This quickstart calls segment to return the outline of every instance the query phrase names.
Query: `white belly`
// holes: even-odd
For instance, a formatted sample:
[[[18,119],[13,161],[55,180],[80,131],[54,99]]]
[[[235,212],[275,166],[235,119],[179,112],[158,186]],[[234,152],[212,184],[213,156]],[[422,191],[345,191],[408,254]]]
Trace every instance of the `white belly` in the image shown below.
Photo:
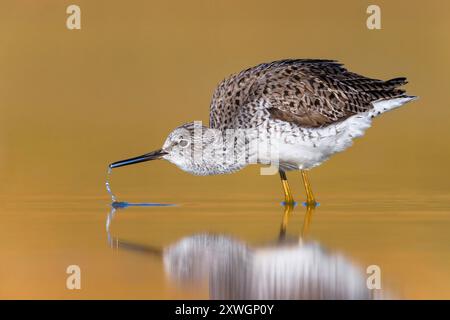
[[[307,128],[301,129],[290,125],[285,122],[276,120],[271,122],[271,127],[278,127],[272,139],[271,145],[276,145],[275,150],[270,156],[262,159],[261,163],[274,163],[278,162],[281,169],[288,170],[309,169],[319,165],[336,153],[343,151],[352,145],[353,139],[362,136],[366,130],[371,126],[372,118],[392,109],[400,106],[414,99],[414,97],[408,97],[376,102],[373,109],[367,112],[354,115],[341,122],[321,128]]]
[[[360,114],[351,117],[339,123],[328,126],[324,128],[310,129],[306,129],[306,134],[304,137],[295,139],[292,143],[279,143],[279,159],[281,168],[287,170],[309,169],[319,165],[336,153],[343,151],[351,146],[354,138],[362,136],[367,128],[371,127],[371,120],[370,116]]]

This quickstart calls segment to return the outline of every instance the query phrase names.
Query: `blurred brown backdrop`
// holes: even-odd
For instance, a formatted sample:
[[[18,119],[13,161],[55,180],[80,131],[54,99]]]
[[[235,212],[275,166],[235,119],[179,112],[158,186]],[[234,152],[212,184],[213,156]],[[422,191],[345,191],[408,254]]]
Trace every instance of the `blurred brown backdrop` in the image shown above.
[[[381,189],[448,190],[450,152],[448,147],[450,107],[447,97],[450,47],[448,39],[450,3],[443,1],[377,1],[382,11],[382,30],[367,30],[366,23],[368,1],[197,1],[75,1],[82,11],[82,30],[66,30],[66,8],[72,1],[1,1],[0,8],[0,164],[1,193],[7,196],[73,194],[103,195],[106,165],[112,161],[149,151],[160,146],[168,132],[179,124],[193,120],[208,121],[210,96],[216,84],[227,75],[262,62],[291,57],[338,59],[353,71],[383,79],[406,75],[409,79],[408,92],[420,96],[420,100],[379,118],[363,139],[359,139],[352,148],[313,171],[312,178],[319,192],[326,193],[340,190]],[[249,168],[234,176],[203,178],[191,177],[169,164],[160,162],[117,171],[114,184],[117,191],[132,191],[172,193],[173,186],[203,184],[196,189],[199,193],[212,192],[219,198],[221,192],[249,193],[251,187],[259,194],[278,196],[278,178],[256,176],[258,168]]]

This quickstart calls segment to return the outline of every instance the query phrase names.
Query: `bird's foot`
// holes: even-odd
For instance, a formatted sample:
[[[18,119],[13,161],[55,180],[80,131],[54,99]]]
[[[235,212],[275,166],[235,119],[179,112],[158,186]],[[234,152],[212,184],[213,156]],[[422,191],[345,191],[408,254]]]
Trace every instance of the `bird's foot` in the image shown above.
[[[303,201],[303,206],[308,207],[316,207],[320,205],[320,203],[315,201],[316,200],[308,200],[304,202]]]
[[[284,199],[286,200],[281,203],[283,206],[290,207],[295,207],[297,205],[297,201],[296,203],[293,199]]]

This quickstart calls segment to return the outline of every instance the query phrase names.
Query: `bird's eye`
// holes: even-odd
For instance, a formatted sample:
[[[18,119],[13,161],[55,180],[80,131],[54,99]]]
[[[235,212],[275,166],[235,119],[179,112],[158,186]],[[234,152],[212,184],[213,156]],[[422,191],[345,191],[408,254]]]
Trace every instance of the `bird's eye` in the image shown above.
[[[189,141],[185,139],[181,139],[179,142],[179,145],[182,147],[187,147],[189,145]]]

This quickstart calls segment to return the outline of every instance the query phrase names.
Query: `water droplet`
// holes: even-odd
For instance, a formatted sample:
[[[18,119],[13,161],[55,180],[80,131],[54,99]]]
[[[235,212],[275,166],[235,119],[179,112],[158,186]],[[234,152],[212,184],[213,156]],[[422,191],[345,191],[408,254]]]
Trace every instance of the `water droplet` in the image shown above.
[[[112,169],[109,167],[108,167],[106,183],[105,182],[106,188],[106,189],[108,193],[111,197],[112,202],[116,202],[116,198],[111,189],[109,179],[110,181],[110,176],[112,172]]]

